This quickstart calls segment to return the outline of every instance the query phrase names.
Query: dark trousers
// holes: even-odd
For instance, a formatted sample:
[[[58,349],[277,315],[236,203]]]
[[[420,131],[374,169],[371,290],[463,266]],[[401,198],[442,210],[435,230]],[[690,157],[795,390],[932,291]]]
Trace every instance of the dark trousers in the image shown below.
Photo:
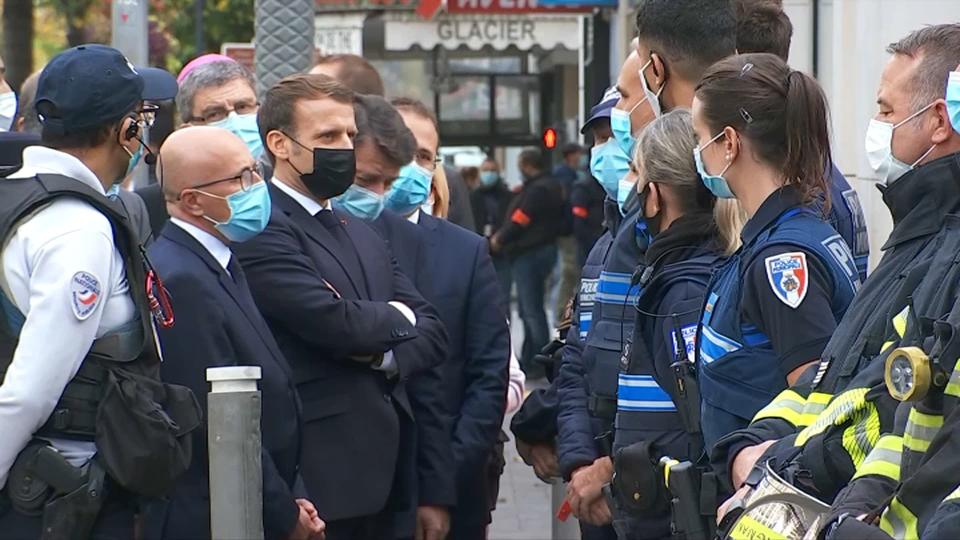
[[[326,522],[326,540],[384,540],[394,537],[393,524],[393,512],[386,511],[379,514]]]
[[[521,366],[528,375],[541,375],[543,368],[532,365],[534,357],[550,340],[550,334],[544,305],[546,282],[557,261],[557,245],[551,243],[520,254],[512,259],[512,274],[517,287],[518,308],[524,329],[524,340],[520,357]]]
[[[112,498],[105,503],[98,517],[89,540],[130,540],[135,537],[134,532],[134,520],[135,510],[132,501]],[[39,516],[26,516],[8,508],[0,518],[0,538],[21,540],[34,539],[40,538],[43,519]]]

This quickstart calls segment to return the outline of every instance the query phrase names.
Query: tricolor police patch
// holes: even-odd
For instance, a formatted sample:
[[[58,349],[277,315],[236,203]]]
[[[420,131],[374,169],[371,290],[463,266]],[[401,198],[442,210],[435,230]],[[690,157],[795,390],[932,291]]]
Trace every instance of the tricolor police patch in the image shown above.
[[[792,308],[797,308],[803,301],[808,290],[808,276],[805,253],[801,252],[790,252],[770,257],[765,259],[765,267],[769,282],[774,293],[783,303]]]
[[[71,293],[71,306],[76,317],[80,320],[86,320],[93,312],[99,303],[101,295],[101,289],[98,279],[91,274],[86,272],[77,272],[72,278],[70,283]]]

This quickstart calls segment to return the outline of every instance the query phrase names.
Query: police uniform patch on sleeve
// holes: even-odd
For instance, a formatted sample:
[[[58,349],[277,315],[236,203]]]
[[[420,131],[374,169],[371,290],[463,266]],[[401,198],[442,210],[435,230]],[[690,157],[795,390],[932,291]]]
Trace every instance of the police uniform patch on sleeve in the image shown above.
[[[808,290],[808,276],[805,253],[801,252],[789,252],[765,258],[765,268],[768,279],[775,296],[788,306],[795,309],[803,302]]]
[[[73,275],[70,284],[70,299],[72,308],[75,315],[79,320],[85,320],[93,313],[100,301],[101,297],[101,286],[96,277],[89,273],[81,271]]]
[[[695,344],[697,329],[697,324],[692,324],[681,327],[680,334],[683,340],[683,344],[688,361],[694,362],[695,356]],[[673,342],[673,349],[674,357],[675,359],[679,351],[678,350],[678,345],[675,335]]]

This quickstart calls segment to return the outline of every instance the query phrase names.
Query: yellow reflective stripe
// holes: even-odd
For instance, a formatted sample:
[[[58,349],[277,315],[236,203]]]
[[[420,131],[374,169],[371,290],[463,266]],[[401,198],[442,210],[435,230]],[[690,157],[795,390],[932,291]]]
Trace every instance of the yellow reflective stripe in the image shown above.
[[[945,389],[945,393],[952,396],[960,398],[960,360],[958,360],[955,366],[948,383]]]
[[[896,498],[894,498],[889,506],[882,514],[880,524],[881,529],[896,540],[919,540],[917,528],[917,517]]]
[[[829,427],[834,425],[838,426],[842,425],[858,410],[862,408],[866,402],[864,399],[869,389],[860,388],[847,391],[837,396],[817,418],[815,422],[802,430],[795,440],[795,446],[799,447],[804,445],[809,439],[822,433]]]
[[[952,492],[945,498],[943,502],[946,502],[955,500],[960,499],[960,486],[957,486],[959,487]]]
[[[798,427],[803,414],[805,402],[804,398],[794,391],[787,388],[777,396],[766,406],[759,411],[752,420],[757,421],[766,418],[771,418],[782,419]]]
[[[844,429],[842,437],[842,445],[850,457],[855,467],[859,467],[880,439],[880,418],[876,408],[872,403],[866,401],[866,406],[855,412],[850,420],[851,425]]]
[[[786,537],[753,518],[747,515],[743,515],[738,520],[732,531],[728,534],[732,540],[786,540]]]
[[[884,435],[879,440],[862,463],[858,466],[853,479],[869,475],[878,475],[891,479],[895,482],[899,482],[900,476],[900,467],[903,442],[901,436],[891,435]]]
[[[819,415],[826,409],[831,400],[834,396],[830,394],[814,392],[807,397],[803,414],[797,426],[800,427],[806,427],[814,423]]]
[[[939,431],[943,424],[944,420],[942,415],[928,414],[921,412],[915,408],[911,408],[905,430],[903,439],[905,447],[914,452],[925,453],[928,449],[934,437]]]
[[[905,335],[906,328],[909,312],[909,306],[907,306],[892,319],[892,323],[895,330],[901,339]]]

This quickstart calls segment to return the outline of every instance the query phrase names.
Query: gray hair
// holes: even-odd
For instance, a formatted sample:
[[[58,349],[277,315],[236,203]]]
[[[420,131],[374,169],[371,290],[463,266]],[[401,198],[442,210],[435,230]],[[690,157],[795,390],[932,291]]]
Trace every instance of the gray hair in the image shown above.
[[[684,213],[712,213],[717,226],[718,240],[726,253],[732,253],[738,245],[739,236],[743,221],[736,201],[718,201],[707,189],[700,179],[693,156],[693,152],[698,143],[692,124],[692,113],[686,109],[674,109],[647,125],[638,138],[633,158],[646,182],[652,182],[669,187]]]
[[[18,117],[23,118],[23,122],[22,131],[27,133],[40,134],[42,129],[37,112],[34,107],[35,98],[39,77],[41,72],[37,71],[29,76],[22,84],[18,98]]]
[[[251,89],[255,89],[255,82],[253,76],[248,70],[238,63],[225,61],[216,61],[198,67],[189,73],[180,84],[176,100],[176,104],[182,122],[186,123],[191,120],[195,96],[202,89],[219,87],[238,79],[243,79],[250,85]]]
[[[960,23],[927,26],[914,31],[899,41],[888,45],[887,53],[904,55],[912,58],[920,56],[921,60],[912,79],[913,105],[917,110],[936,100],[944,97],[945,86],[949,73],[958,65],[958,51],[960,51]]]

